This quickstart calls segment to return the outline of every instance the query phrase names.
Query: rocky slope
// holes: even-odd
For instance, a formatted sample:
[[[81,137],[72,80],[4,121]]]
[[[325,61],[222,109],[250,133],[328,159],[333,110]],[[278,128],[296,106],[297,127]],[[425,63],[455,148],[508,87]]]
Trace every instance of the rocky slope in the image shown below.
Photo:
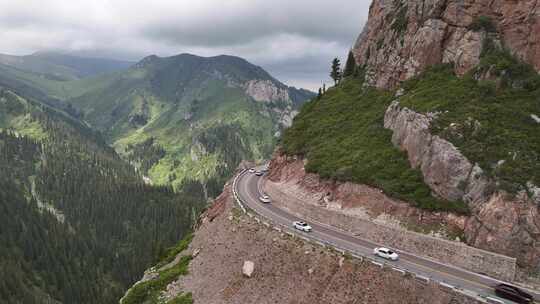
[[[472,1],[442,0],[394,0],[374,0],[370,8],[369,19],[353,48],[358,64],[366,66],[368,84],[383,88],[394,87],[404,80],[416,75],[431,65],[439,63],[453,63],[457,74],[462,75],[480,63],[480,57],[486,38],[494,38],[523,60],[533,65],[536,69],[540,71],[540,5],[534,0],[519,1],[491,0]]]
[[[473,164],[450,142],[438,136],[432,136],[429,131],[431,119],[425,115],[416,113],[406,108],[401,109],[397,100],[388,108],[385,118],[385,126],[393,131],[393,143],[408,153],[411,166],[420,168],[423,173],[425,180],[435,194],[447,198],[462,199],[470,205],[473,212],[471,217],[466,220],[464,233],[467,242],[471,245],[512,256],[516,256],[521,266],[534,268],[540,261],[540,216],[538,209],[540,198],[535,191],[522,191],[514,197],[503,191],[498,191],[494,181],[489,178],[477,164]]]
[[[223,193],[201,218],[200,224],[188,249],[179,255],[188,255],[193,257],[186,274],[164,287],[159,296],[163,301],[169,301],[190,292],[194,303],[352,303],[356,302],[377,303],[478,303],[462,295],[448,293],[435,285],[424,285],[410,277],[403,277],[398,273],[387,270],[382,270],[369,263],[341,257],[333,252],[289,237],[259,224],[249,217],[242,214],[235,206],[232,197],[229,184]],[[254,272],[243,274],[243,267],[246,261],[252,262]]]

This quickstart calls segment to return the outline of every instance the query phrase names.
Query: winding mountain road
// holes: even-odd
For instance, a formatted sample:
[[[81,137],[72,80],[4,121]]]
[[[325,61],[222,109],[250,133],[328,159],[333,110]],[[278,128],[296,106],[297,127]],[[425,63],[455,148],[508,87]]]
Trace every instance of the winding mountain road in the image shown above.
[[[397,250],[400,257],[398,261],[389,261],[373,256],[372,252],[375,247],[390,246],[393,244],[376,244],[370,241],[356,237],[349,233],[321,223],[307,221],[313,228],[312,233],[304,233],[292,228],[292,221],[303,220],[271,204],[263,204],[258,199],[261,195],[260,184],[264,177],[260,177],[245,171],[238,176],[235,188],[238,196],[244,204],[258,214],[270,220],[275,224],[282,226],[284,230],[295,233],[311,240],[330,244],[336,248],[364,256],[372,256],[375,260],[390,266],[418,274],[426,278],[451,285],[463,290],[475,293],[483,297],[491,297],[494,304],[498,300],[502,303],[514,303],[496,297],[492,288],[501,281],[449,265],[443,264],[436,261]],[[529,291],[538,302],[540,294]]]

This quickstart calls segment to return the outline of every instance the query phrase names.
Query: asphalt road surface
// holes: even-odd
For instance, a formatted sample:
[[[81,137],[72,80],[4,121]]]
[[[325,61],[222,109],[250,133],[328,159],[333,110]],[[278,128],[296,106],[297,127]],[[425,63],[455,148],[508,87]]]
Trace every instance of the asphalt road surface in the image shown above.
[[[443,282],[465,290],[471,291],[483,296],[496,297],[493,291],[493,287],[502,281],[482,275],[441,263],[392,248],[392,244],[377,244],[367,240],[356,237],[349,233],[321,223],[312,222],[301,219],[271,204],[264,204],[259,201],[260,193],[260,183],[263,178],[251,173],[246,172],[237,179],[236,191],[245,205],[259,214],[276,224],[286,227],[285,229],[315,241],[322,241],[331,244],[335,247],[362,255],[373,255],[373,249],[377,247],[390,247],[399,254],[399,261],[390,261],[373,256],[377,260],[391,266],[416,273],[439,282]],[[292,228],[292,221],[304,220],[313,227],[313,232],[307,233]],[[529,291],[538,302],[540,294]],[[514,302],[504,300],[506,304]]]

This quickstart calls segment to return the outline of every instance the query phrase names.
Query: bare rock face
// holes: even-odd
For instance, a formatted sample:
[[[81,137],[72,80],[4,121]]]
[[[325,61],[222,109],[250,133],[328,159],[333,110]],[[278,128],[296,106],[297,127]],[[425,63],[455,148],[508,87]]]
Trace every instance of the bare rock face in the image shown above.
[[[529,194],[523,192],[513,198],[501,191],[489,191],[493,184],[485,175],[482,169],[476,164],[472,164],[454,145],[438,136],[431,135],[429,128],[432,120],[437,114],[420,114],[406,108],[401,108],[399,103],[396,99],[388,108],[385,115],[384,123],[385,127],[393,131],[392,142],[398,147],[407,152],[411,166],[420,169],[426,183],[436,195],[448,200],[462,200],[468,203],[472,211],[470,216],[465,222],[464,234],[468,245],[499,253],[517,258],[518,266],[529,269],[538,269],[540,262],[540,214],[538,208],[538,188],[532,184],[528,184]]]
[[[427,185],[434,191],[437,196],[450,201],[463,200],[469,203],[473,203],[486,200],[487,196],[488,180],[483,176],[481,168],[473,164],[451,143],[437,136],[430,135],[430,122],[437,114],[424,115],[405,108],[401,108],[398,101],[394,101],[387,110],[385,116],[384,127],[393,130],[392,143],[401,149],[407,151],[411,167],[420,169]]]
[[[400,82],[418,74],[431,65],[441,63],[454,63],[457,74],[462,75],[478,64],[483,42],[488,35],[500,41],[520,58],[540,70],[540,4],[535,0],[512,1],[503,0],[374,0],[370,8],[369,19],[352,50],[359,65],[366,65],[366,79],[368,84],[383,88],[395,87]],[[472,29],[471,25],[481,16],[490,17],[498,33],[489,33],[485,30]]]
[[[525,195],[521,195],[515,198],[510,199],[501,194],[495,194],[486,202],[478,206],[471,217],[466,223],[465,232],[467,243],[488,250],[508,255],[517,257],[517,262],[519,266],[531,269],[538,269],[540,261],[540,217],[538,213],[538,208],[535,204],[531,204],[529,200]]]
[[[256,101],[261,102],[285,101],[289,101],[290,99],[287,88],[280,88],[275,85],[272,81],[268,80],[250,80],[244,84],[246,93]]]

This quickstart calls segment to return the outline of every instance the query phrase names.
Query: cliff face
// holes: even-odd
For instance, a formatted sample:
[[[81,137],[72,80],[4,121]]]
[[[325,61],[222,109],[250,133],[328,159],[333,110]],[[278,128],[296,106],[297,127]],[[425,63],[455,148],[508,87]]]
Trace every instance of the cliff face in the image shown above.
[[[420,169],[426,183],[437,196],[450,200],[462,200],[468,203],[471,209],[471,216],[466,219],[464,233],[467,243],[476,247],[515,257],[521,267],[536,268],[540,260],[540,214],[538,210],[538,203],[540,196],[534,191],[522,191],[514,197],[502,191],[497,190],[496,183],[488,178],[482,169],[476,164],[472,164],[451,142],[430,133],[431,121],[438,115],[433,113],[421,114],[400,106],[399,101],[395,100],[386,112],[384,121],[385,127],[393,131],[392,141],[394,145],[407,152],[411,166]]]
[[[370,8],[368,21],[352,49],[358,64],[366,66],[366,79],[369,84],[382,88],[395,87],[399,82],[416,75],[430,65],[441,63],[454,63],[457,74],[462,75],[478,64],[484,40],[488,37],[498,41],[521,59],[533,65],[536,70],[540,70],[540,6],[536,0],[517,1],[511,0],[464,0],[374,0]]]

